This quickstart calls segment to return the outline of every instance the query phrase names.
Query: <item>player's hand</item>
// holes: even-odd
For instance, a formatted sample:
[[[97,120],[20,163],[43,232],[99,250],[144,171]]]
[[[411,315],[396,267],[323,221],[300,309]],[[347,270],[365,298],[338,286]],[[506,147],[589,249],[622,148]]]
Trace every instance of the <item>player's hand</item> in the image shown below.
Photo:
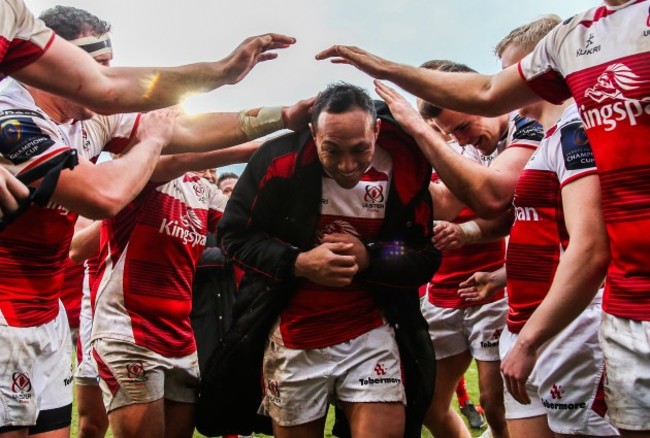
[[[500,289],[504,287],[504,285],[496,272],[500,271],[496,271],[494,272],[476,272],[469,278],[463,282],[460,283],[458,293],[463,300],[470,302],[474,302],[483,300],[495,294]]]
[[[501,364],[501,370],[507,390],[515,400],[524,405],[529,404],[531,401],[526,390],[526,383],[533,369],[537,359],[537,355],[535,350],[524,345],[524,343],[517,340],[511,350],[506,356]]]
[[[285,127],[294,131],[298,131],[307,127],[311,119],[312,108],[316,98],[314,97],[308,99],[302,100],[293,105],[282,108],[282,115]]]
[[[432,241],[436,249],[443,251],[461,248],[467,243],[466,235],[463,229],[457,224],[446,221],[435,221],[434,225]]]
[[[136,134],[136,139],[138,143],[144,141],[153,142],[163,148],[171,141],[174,130],[175,121],[179,113],[177,108],[167,108],[169,109],[156,110],[142,115]]]
[[[229,84],[234,84],[242,80],[253,68],[257,63],[277,58],[277,53],[271,51],[273,50],[287,48],[296,42],[295,38],[279,34],[271,33],[267,34],[250,37],[246,39],[225,58],[218,63],[219,73],[225,75],[224,83]]]
[[[393,88],[378,80],[374,81],[376,93],[387,103],[394,118],[407,133],[414,136],[423,130],[429,132],[431,128],[414,107],[399,93]]]
[[[352,250],[353,244],[341,242],[335,243],[326,242],[309,251],[300,253],[297,258],[294,267],[294,273],[296,277],[304,277],[318,284],[328,286],[339,287],[348,286],[359,269],[354,255],[345,255]]]
[[[353,244],[351,249],[340,252],[340,254],[345,254],[354,256],[360,271],[366,270],[369,265],[369,257],[367,249],[361,240],[354,236],[346,233],[333,233],[327,234],[322,238],[322,243],[329,242],[333,243],[340,242]]]
[[[0,166],[0,219],[14,212],[18,209],[20,201],[25,200],[29,195],[29,189],[15,177],[4,167]]]
[[[388,69],[393,63],[354,46],[335,45],[315,55],[317,60],[330,59],[331,63],[348,64],[353,66],[375,78],[380,79],[386,79],[386,73]]]

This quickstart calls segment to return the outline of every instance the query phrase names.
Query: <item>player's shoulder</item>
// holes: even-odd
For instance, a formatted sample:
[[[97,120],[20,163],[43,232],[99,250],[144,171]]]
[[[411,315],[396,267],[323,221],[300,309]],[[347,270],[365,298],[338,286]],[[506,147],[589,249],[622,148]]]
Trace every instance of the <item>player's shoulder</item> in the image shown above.
[[[542,125],[534,119],[523,117],[518,114],[511,115],[511,122],[513,126],[512,138],[513,142],[519,140],[541,141],[544,136],[544,130]]]

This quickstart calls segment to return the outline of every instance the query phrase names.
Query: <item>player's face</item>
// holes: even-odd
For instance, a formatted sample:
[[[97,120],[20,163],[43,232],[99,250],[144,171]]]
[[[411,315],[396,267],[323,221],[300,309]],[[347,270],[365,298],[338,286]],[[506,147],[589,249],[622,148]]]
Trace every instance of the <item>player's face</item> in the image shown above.
[[[520,60],[524,58],[527,53],[516,44],[509,44],[504,50],[501,56],[502,68],[504,69],[512,65],[517,64]],[[543,103],[535,103],[523,107],[518,110],[519,114],[524,117],[540,120],[543,107]]]
[[[482,154],[487,155],[491,154],[496,148],[501,134],[501,123],[499,119],[473,115],[469,115],[450,110],[443,109],[439,115],[435,119],[436,123],[442,132],[445,134],[454,136],[461,146],[471,145],[480,150]]]
[[[316,144],[319,158],[327,174],[333,178],[339,186],[348,189],[352,188],[358,183],[370,164],[373,157],[380,124],[380,120],[373,120],[371,114],[361,108],[357,107],[349,111],[339,114],[323,112],[319,115],[316,131],[312,126],[312,135]]]
[[[220,190],[224,193],[222,194],[226,195],[229,199],[231,195],[235,185],[236,184],[238,180],[234,178],[227,178],[223,180],[222,180],[219,186]]]

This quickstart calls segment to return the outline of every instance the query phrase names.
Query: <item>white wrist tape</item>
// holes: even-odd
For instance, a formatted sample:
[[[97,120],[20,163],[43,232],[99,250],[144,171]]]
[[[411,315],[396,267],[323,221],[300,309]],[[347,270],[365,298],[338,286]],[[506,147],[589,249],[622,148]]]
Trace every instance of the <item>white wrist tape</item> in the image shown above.
[[[248,140],[252,140],[284,128],[284,121],[282,117],[282,107],[263,107],[258,110],[242,110],[240,113],[240,127],[245,134]]]
[[[482,235],[482,231],[478,225],[475,221],[469,221],[459,224],[459,225],[465,235],[466,242],[468,243],[475,242],[481,239]]]

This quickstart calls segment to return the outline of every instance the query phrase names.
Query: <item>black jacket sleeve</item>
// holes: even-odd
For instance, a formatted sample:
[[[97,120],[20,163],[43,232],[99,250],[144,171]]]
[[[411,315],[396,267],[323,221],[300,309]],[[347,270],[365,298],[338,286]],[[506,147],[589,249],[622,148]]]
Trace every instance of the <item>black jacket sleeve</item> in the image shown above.
[[[277,236],[281,235],[278,230],[285,227],[283,213],[285,201],[282,196],[290,191],[291,181],[282,171],[294,159],[291,152],[283,153],[274,149],[277,141],[270,141],[262,146],[252,157],[237,183],[218,226],[218,234],[221,246],[225,254],[246,270],[253,271],[268,277],[273,280],[283,281],[292,278],[295,260],[299,252],[297,248]]]

